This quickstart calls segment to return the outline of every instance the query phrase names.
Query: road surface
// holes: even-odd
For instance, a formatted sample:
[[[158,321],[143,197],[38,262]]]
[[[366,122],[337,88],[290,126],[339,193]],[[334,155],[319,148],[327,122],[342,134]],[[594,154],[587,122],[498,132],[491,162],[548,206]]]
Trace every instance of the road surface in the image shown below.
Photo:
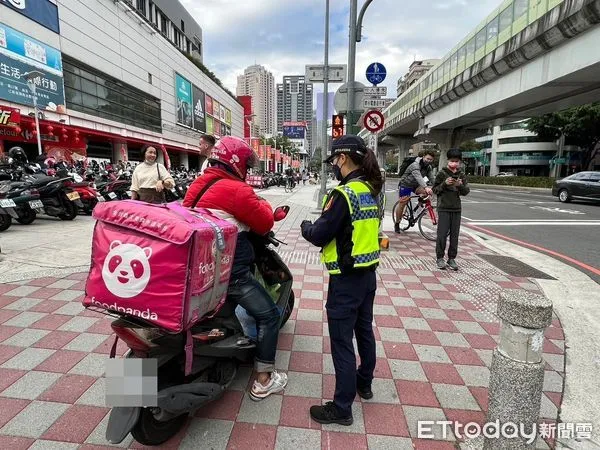
[[[463,199],[463,225],[476,230],[498,234],[517,243],[528,244],[532,249],[545,252],[583,271],[600,284],[600,204],[577,202],[565,204],[559,202],[557,198],[548,193],[537,191],[531,191],[526,188],[519,190],[511,190],[494,187],[472,188],[471,194]],[[397,198],[397,181],[389,180],[386,187],[387,207],[390,211]]]

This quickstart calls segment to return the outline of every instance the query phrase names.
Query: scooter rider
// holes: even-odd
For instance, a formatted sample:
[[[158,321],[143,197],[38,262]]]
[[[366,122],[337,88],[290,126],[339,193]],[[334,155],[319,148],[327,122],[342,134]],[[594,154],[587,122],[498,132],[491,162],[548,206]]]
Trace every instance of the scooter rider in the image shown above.
[[[279,330],[280,314],[270,295],[252,274],[251,267],[255,259],[254,250],[248,236],[249,230],[263,236],[273,229],[274,220],[272,207],[267,201],[258,197],[251,186],[244,182],[248,169],[257,166],[260,160],[254,151],[241,139],[228,136],[220,139],[213,149],[210,159],[211,166],[190,185],[183,202],[184,207],[200,207],[208,209],[237,226],[239,231],[228,293],[228,297],[242,307],[256,320],[258,329],[258,340],[256,347],[255,369],[258,374],[249,394],[252,399],[257,401],[265,398],[269,395],[283,390],[287,383],[287,375],[276,371],[274,367]]]
[[[348,426],[353,423],[352,404],[357,392],[362,398],[369,399],[373,397],[371,388],[376,361],[375,339],[372,326],[373,316],[373,305],[376,289],[376,270],[379,260],[379,246],[380,206],[378,201],[383,185],[381,174],[375,154],[367,148],[363,140],[356,135],[345,135],[334,142],[331,155],[328,159],[340,184],[326,198],[321,217],[313,224],[309,221],[301,222],[302,237],[322,249],[322,259],[330,275],[330,279],[326,306],[332,355],[336,377],[334,401],[321,406],[311,406],[310,414],[314,421],[325,424],[335,423]],[[352,339],[355,333],[361,362],[358,370]]]

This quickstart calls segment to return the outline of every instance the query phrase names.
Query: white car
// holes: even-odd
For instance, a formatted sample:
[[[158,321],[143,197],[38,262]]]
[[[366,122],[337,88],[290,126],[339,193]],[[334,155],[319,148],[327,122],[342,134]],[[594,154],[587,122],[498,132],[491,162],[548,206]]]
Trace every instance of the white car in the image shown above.
[[[496,177],[510,177],[517,176],[514,173],[510,172],[501,172],[497,174]]]

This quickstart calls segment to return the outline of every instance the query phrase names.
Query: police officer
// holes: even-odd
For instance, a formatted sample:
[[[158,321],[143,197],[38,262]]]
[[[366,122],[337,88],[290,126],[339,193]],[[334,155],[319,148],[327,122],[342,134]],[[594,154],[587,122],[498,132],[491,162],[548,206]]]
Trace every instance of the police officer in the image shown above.
[[[358,136],[346,135],[333,142],[331,157],[327,160],[340,184],[326,197],[321,217],[314,224],[309,221],[302,222],[301,227],[303,237],[315,246],[322,247],[322,260],[330,275],[329,289],[326,306],[332,355],[336,376],[335,400],[322,406],[311,406],[310,413],[313,420],[325,424],[334,423],[347,426],[353,423],[352,404],[357,392],[362,398],[369,399],[373,397],[371,387],[376,361],[375,340],[372,326],[373,316],[373,305],[376,289],[376,271],[379,261],[379,245],[380,207],[378,200],[383,186],[381,174],[375,154],[367,148],[365,142]],[[352,341],[354,333],[356,337],[361,364],[356,370],[356,358]]]

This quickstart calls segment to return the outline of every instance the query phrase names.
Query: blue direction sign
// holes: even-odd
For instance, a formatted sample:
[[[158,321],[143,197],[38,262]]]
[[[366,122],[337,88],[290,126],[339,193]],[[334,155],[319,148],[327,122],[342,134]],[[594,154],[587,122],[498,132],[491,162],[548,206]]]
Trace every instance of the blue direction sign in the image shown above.
[[[374,85],[377,85],[381,83],[385,80],[387,73],[386,68],[381,63],[375,62],[368,66],[366,73],[366,77],[368,81]]]

